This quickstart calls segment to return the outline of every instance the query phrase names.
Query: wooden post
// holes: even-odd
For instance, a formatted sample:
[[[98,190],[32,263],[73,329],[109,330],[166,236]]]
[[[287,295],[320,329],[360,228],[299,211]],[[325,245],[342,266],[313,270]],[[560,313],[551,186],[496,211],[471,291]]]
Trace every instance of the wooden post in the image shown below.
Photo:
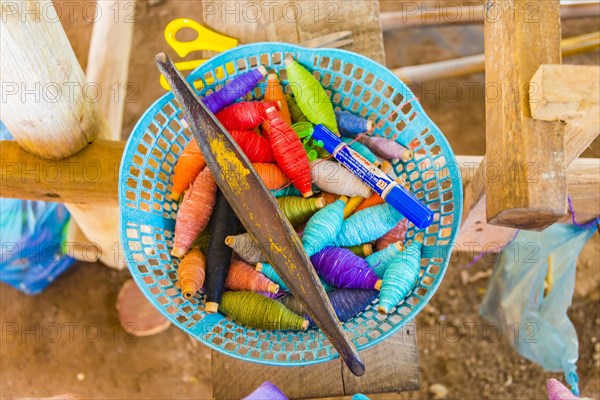
[[[1,2],[3,22],[0,25],[0,67],[2,78],[3,107],[0,117],[19,144],[28,151],[46,159],[62,159],[79,151],[108,129],[106,121],[95,102],[99,94],[96,87],[87,84],[85,77],[66,36],[50,0],[28,0],[17,2]]]
[[[113,11],[121,6],[122,2],[102,0],[97,3],[97,17],[94,25],[88,59],[87,79],[100,87],[104,95],[98,103],[100,110],[107,116],[110,129],[102,133],[99,138],[109,140],[120,140],[126,93],[126,86],[134,24],[131,19],[125,17],[123,12],[117,13]],[[66,239],[71,243],[74,250],[73,257],[83,261],[89,261],[89,245],[93,243],[98,249],[97,256],[102,263],[113,268],[122,269],[126,267],[121,249],[120,236],[120,212],[118,207],[92,206],[68,203],[67,207],[77,223],[70,224]]]
[[[104,94],[99,101],[100,108],[107,117],[109,130],[101,133],[98,138],[108,140],[121,140],[121,134],[128,75],[129,63],[133,34],[134,23],[132,18],[125,17],[124,12],[114,13],[115,8],[121,7],[122,2],[102,0],[97,2],[97,9],[100,15],[94,24],[90,45],[86,75],[88,82],[93,82],[99,86]],[[131,7],[131,1],[126,7]]]
[[[529,106],[529,82],[542,63],[561,63],[560,48],[560,17],[558,0],[542,1],[517,0],[510,2],[490,0],[486,6],[485,41],[486,51],[486,211],[488,223],[527,229],[542,229],[558,220],[566,214],[567,206],[566,162],[565,158],[564,127],[563,123],[534,120],[531,116]],[[526,12],[531,6],[536,9],[535,20],[528,20]]]

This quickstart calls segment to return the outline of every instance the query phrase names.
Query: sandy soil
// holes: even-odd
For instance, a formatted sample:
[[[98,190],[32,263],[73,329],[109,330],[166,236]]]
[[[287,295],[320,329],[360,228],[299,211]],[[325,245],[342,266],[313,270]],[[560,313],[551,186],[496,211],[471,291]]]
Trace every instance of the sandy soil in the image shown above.
[[[175,328],[148,338],[133,338],[119,327],[114,305],[119,288],[129,275],[127,271],[115,272],[96,264],[77,264],[40,296],[27,297],[6,286],[0,286],[0,317],[2,328],[0,367],[0,398],[46,396],[70,392],[97,399],[148,398],[210,398],[210,351]],[[448,391],[447,398],[467,399],[498,398],[545,399],[544,380],[561,375],[548,373],[514,353],[505,338],[495,339],[483,330],[485,326],[478,316],[478,308],[487,284],[487,277],[465,284],[468,277],[489,275],[492,262],[482,262],[466,272],[467,256],[461,255],[451,262],[444,282],[428,307],[417,317],[421,376],[421,391],[372,398],[432,399],[429,389],[432,384],[444,385]],[[457,154],[483,154],[485,150],[484,126],[483,73],[451,81],[431,82],[414,89],[427,111],[447,136]],[[152,7],[142,1],[134,39],[137,56],[130,62],[130,80],[138,89],[126,106],[124,134],[129,132],[139,116],[163,91],[158,84],[158,74],[151,64],[152,55],[165,48],[161,27],[175,17],[201,15],[199,2],[171,1]],[[580,258],[576,298],[569,313],[578,331],[580,351],[579,369],[582,392],[589,397],[600,398],[600,295],[598,291],[600,238],[597,233]],[[401,30],[384,35],[388,67],[419,64],[483,52],[482,28],[475,25]],[[76,10],[72,24],[63,19],[67,33],[84,68],[92,25]],[[563,36],[570,36],[600,29],[598,18],[563,22]],[[449,84],[457,84],[464,90],[460,100],[451,103],[443,96]],[[564,62],[597,65],[599,52],[568,58]],[[600,149],[597,140],[584,156],[599,157]],[[450,339],[442,333],[461,326],[459,337]],[[392,10],[398,7],[398,2],[383,1],[382,10]],[[473,336],[468,333],[468,325],[475,326]],[[466,90],[475,87],[471,98]],[[84,8],[86,1],[77,3]]]

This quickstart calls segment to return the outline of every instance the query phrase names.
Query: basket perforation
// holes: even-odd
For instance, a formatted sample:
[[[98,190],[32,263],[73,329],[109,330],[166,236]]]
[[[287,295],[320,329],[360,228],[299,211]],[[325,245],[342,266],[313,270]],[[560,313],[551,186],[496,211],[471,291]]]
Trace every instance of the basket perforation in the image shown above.
[[[189,79],[203,97],[237,76],[260,64],[279,74],[285,93],[291,93],[282,59],[289,55],[315,70],[336,109],[349,110],[382,125],[374,134],[390,137],[415,151],[415,158],[408,163],[396,162],[393,166],[394,172],[406,180],[414,194],[425,201],[432,210],[436,210],[435,224],[424,232],[426,245],[418,284],[407,298],[386,317],[377,314],[375,301],[356,317],[342,325],[354,343],[361,349],[371,346],[398,330],[415,316],[430,298],[442,279],[458,227],[462,210],[462,190],[455,159],[441,132],[427,117],[409,89],[386,69],[358,55],[340,50],[310,50],[279,43],[242,46],[215,57],[190,74]],[[207,345],[230,355],[247,360],[277,365],[303,365],[329,360],[337,356],[336,351],[320,330],[311,327],[307,332],[267,331],[243,328],[221,314],[209,315],[203,311],[203,297],[183,298],[176,277],[177,260],[171,260],[172,232],[178,206],[171,199],[172,171],[178,156],[191,139],[191,134],[181,121],[182,111],[169,92],[151,106],[137,124],[126,148],[121,169],[120,196],[123,223],[122,240],[126,248],[126,259],[134,278],[148,299],[176,325]],[[267,84],[264,79],[247,98],[261,98]],[[411,223],[407,233],[409,240],[417,233]]]

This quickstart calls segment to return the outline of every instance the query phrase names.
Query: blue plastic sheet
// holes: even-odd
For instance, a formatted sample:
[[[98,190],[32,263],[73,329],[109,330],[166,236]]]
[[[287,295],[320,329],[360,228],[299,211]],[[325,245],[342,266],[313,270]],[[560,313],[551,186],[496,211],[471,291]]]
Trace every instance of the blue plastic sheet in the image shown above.
[[[584,245],[596,230],[595,225],[588,229],[572,225],[556,224],[541,232],[520,231],[513,243],[503,250],[490,280],[480,311],[483,318],[500,327],[508,337],[513,337],[508,332],[518,332],[511,344],[520,355],[538,364],[548,371],[557,372],[563,371],[567,382],[575,394],[579,395],[578,380],[576,365],[578,357],[578,339],[575,329],[567,315],[567,310],[571,304],[575,281],[577,258]],[[549,268],[549,259],[551,264],[552,288],[545,295],[544,286]]]
[[[69,215],[63,204],[13,199],[0,198],[0,236],[1,240],[0,257],[0,281],[10,285],[27,294],[37,294],[47,287],[51,282],[73,264],[75,260],[63,254],[63,247],[66,228],[69,220]],[[0,121],[0,140],[6,140],[13,139]]]

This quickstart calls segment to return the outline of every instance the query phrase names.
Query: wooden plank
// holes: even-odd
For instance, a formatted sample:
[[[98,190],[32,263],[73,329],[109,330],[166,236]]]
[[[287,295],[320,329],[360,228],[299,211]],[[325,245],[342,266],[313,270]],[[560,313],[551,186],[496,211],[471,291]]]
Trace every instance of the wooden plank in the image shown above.
[[[560,63],[560,21],[558,0],[540,1],[517,0],[509,2],[492,0],[487,3],[488,12],[501,17],[486,20],[485,29],[487,99],[486,104],[486,148],[487,170],[495,169],[494,175],[486,178],[486,209],[487,221],[492,224],[525,229],[542,229],[563,217],[567,212],[565,151],[564,144],[564,125],[560,122],[533,120],[529,110],[529,82],[541,64]],[[533,4],[539,10],[538,21],[534,23],[524,18],[520,12]]]
[[[531,80],[530,91],[530,107],[533,118],[546,121],[562,121],[566,123],[565,133],[566,149],[566,161],[568,165],[575,159],[590,145],[600,132],[600,67],[596,66],[562,65],[541,65]]]
[[[48,160],[29,153],[14,141],[0,141],[1,157],[0,179],[1,185],[1,196],[25,199],[71,203],[102,205],[118,205],[118,177],[120,164],[125,142],[114,142],[97,140],[74,155],[66,159],[59,161]]]
[[[212,350],[212,375],[213,399],[238,399],[248,395],[257,387],[267,380],[275,384],[291,399],[317,398],[350,395],[360,392],[367,394],[415,390],[419,387],[418,353],[416,343],[416,329],[414,323],[410,323],[385,341],[360,353],[368,371],[361,377],[355,377],[338,359],[324,363],[301,367],[278,367],[261,365],[233,358]],[[244,379],[231,380],[236,376],[243,376]]]
[[[573,206],[577,219],[577,223],[586,223],[600,216],[600,198],[598,195],[600,192],[600,159],[590,158],[585,159],[579,158],[574,161],[569,168],[567,180],[569,196],[571,197]],[[571,217],[569,214],[562,222],[571,222]]]
[[[4,97],[1,118],[17,142],[28,151],[46,159],[60,159],[73,155],[95,139],[98,135],[107,130],[106,120],[93,100],[99,95],[87,86],[85,77],[65,34],[50,0],[28,0],[20,2],[1,2],[3,20],[0,26],[0,68],[2,76]],[[43,16],[38,13],[43,9]]]

